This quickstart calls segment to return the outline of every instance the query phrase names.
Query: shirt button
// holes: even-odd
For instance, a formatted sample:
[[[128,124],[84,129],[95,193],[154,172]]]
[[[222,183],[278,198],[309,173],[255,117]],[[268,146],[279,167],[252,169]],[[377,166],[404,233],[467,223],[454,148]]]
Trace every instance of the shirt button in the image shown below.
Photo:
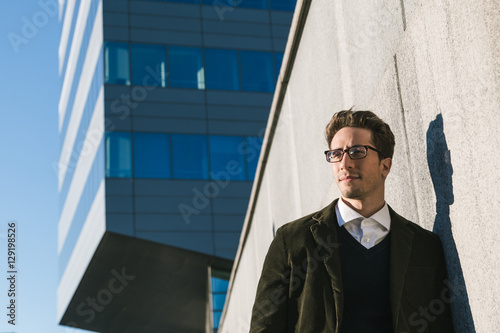
[[[365,238],[364,242],[365,241],[367,243],[371,240],[369,238]]]

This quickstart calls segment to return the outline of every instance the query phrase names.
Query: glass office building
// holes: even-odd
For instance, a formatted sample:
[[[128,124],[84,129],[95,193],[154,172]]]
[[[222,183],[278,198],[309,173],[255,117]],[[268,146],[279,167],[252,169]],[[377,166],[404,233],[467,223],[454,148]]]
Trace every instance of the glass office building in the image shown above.
[[[124,0],[64,0],[59,2],[62,31],[59,52],[59,68],[62,84],[59,106],[60,160],[53,166],[58,170],[61,213],[59,223],[58,251],[59,255],[58,320],[64,325],[102,332],[216,332],[227,289],[227,282],[237,248],[272,99],[295,5],[294,0],[188,0],[166,1]]]

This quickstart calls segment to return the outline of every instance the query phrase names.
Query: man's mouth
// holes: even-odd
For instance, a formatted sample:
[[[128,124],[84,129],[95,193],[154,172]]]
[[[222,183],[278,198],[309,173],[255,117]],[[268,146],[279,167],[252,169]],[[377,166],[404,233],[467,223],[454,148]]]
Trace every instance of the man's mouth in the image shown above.
[[[355,180],[360,179],[360,177],[355,175],[343,175],[338,179],[341,181],[350,182]]]

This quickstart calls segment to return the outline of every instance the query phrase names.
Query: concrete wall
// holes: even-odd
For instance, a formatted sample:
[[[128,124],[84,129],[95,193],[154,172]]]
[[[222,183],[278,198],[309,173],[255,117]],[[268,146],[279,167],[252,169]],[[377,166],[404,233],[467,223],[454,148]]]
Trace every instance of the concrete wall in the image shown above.
[[[343,0],[298,1],[281,73],[282,84],[278,84],[269,125],[275,125],[275,130],[268,130],[248,213],[232,278],[221,329],[222,333],[247,332],[257,284],[266,252],[276,228],[292,220],[321,208],[339,195],[322,151],[326,149],[323,130],[333,113],[355,105],[355,109],[371,109],[389,123],[396,137],[396,148],[392,170],[387,182],[386,201],[399,213],[441,236],[445,249],[450,279],[456,297],[452,305],[456,332],[490,332],[500,325],[499,309],[500,287],[496,277],[500,274],[500,246],[498,242],[500,203],[495,194],[500,184],[500,174],[496,171],[500,156],[497,152],[500,142],[499,84],[500,80],[500,3],[494,0],[467,1]],[[301,26],[300,11],[308,9],[307,20]],[[293,45],[301,31],[302,35],[296,53]],[[289,77],[282,71],[293,66]]]

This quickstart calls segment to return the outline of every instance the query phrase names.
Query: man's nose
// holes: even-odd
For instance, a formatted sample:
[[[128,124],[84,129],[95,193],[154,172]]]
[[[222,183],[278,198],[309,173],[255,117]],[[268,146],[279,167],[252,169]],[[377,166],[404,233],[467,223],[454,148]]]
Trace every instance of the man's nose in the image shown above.
[[[348,152],[346,151],[344,152],[343,153],[343,157],[341,161],[339,163],[339,167],[342,169],[349,169],[353,167],[354,162],[349,156]]]

